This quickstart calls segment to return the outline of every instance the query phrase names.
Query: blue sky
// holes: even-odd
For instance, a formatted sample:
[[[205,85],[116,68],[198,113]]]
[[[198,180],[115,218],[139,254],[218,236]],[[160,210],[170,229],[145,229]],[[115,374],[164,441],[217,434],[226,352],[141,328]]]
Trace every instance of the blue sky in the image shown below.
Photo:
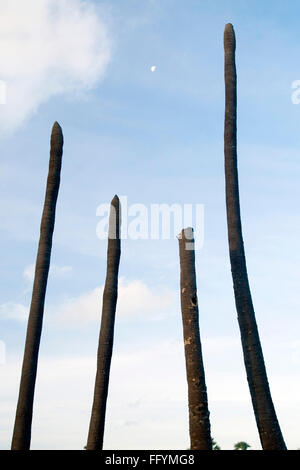
[[[299,240],[300,106],[292,103],[292,81],[300,79],[298,55],[300,40],[298,21],[300,5],[291,0],[288,7],[281,2],[235,1],[135,1],[32,0],[25,3],[0,1],[1,15],[1,78],[7,85],[7,103],[0,105],[0,126],[1,230],[0,339],[5,345],[5,359],[0,366],[0,448],[9,448],[13,425],[39,229],[48,166],[50,130],[55,119],[61,124],[65,140],[62,171],[47,295],[35,400],[32,448],[81,449],[86,443],[94,383],[102,290],[105,277],[106,241],[96,238],[97,206],[110,201],[115,194],[128,197],[128,204],[203,204],[205,209],[205,236],[203,248],[196,253],[200,324],[211,417],[212,434],[223,449],[231,449],[236,441],[245,440],[254,448],[260,448],[245,375],[232,287],[227,243],[223,159],[224,88],[223,77],[223,33],[226,22],[234,24],[237,40],[238,104],[238,154],[242,219],[249,278],[274,402],[288,448],[300,447],[296,423],[300,415],[299,390],[300,341],[299,336]],[[178,240],[126,240],[122,241],[119,295],[104,447],[108,449],[187,449],[188,441],[187,393],[179,296]],[[24,11],[16,18],[15,7]]]

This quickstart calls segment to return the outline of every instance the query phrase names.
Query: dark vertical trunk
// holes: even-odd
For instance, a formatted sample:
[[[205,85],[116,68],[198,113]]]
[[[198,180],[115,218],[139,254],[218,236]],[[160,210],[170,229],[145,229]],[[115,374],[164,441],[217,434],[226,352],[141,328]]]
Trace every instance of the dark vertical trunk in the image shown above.
[[[107,271],[103,297],[102,315],[97,358],[97,369],[92,410],[87,444],[86,450],[101,450],[103,446],[106,406],[108,391],[110,369],[113,347],[115,315],[118,291],[118,273],[121,250],[120,243],[120,204],[118,196],[115,196],[111,202],[109,222],[109,227],[107,257]]]
[[[34,394],[38,360],[38,356],[43,319],[44,305],[50,262],[53,230],[54,230],[56,204],[60,181],[60,175],[62,158],[63,140],[63,136],[61,128],[56,121],[52,127],[49,169],[44,206],[41,222],[40,231],[40,237],[36,262],[34,282],[29,316],[28,321],[27,332],[18,401],[15,420],[12,443],[12,450],[28,450],[30,447],[32,418]]]
[[[212,450],[212,443],[210,431],[210,425],[206,386],[199,327],[199,321],[196,280],[195,263],[194,238],[192,227],[182,230],[179,236],[180,272],[181,305],[185,351],[186,369],[188,388],[189,416],[189,426],[191,446],[191,450]]]
[[[235,55],[235,36],[232,24],[227,24],[224,33],[225,65],[225,89],[226,93],[224,145],[225,157],[226,201],[229,247],[231,267],[236,305],[238,315],[246,372],[261,443],[264,450],[286,449],[272,400],[267,377],[251,296],[247,273],[240,214],[237,161],[237,140],[236,131],[237,97]]]

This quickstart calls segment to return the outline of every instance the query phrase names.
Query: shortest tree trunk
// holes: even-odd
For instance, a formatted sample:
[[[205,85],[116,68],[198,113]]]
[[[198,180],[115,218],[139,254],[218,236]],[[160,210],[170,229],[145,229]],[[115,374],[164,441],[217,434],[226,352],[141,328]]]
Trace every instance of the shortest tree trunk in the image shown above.
[[[86,450],[101,450],[103,446],[106,406],[108,391],[110,369],[113,346],[115,316],[118,291],[118,275],[120,256],[121,251],[120,244],[120,204],[118,196],[115,196],[111,202],[111,206],[109,222],[108,244],[107,255],[107,272],[103,296],[102,316],[99,340],[97,360],[97,370],[95,383],[94,396],[87,446]]]
[[[212,450],[212,443],[210,431],[210,425],[204,369],[200,337],[196,279],[195,264],[194,237],[192,228],[185,228],[179,235],[180,273],[181,304],[183,327],[187,378],[188,386],[189,418],[189,429],[190,433],[191,449],[206,450]]]

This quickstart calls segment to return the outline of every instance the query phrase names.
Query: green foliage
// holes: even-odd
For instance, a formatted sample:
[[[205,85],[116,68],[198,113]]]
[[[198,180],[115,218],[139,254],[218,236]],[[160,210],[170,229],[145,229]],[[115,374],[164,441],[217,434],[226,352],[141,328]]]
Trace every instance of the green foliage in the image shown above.
[[[221,449],[220,447],[214,439],[213,437],[212,440],[212,450],[221,450]]]
[[[248,448],[252,447],[247,443],[243,441],[241,441],[237,443],[234,446],[234,450],[248,450]]]

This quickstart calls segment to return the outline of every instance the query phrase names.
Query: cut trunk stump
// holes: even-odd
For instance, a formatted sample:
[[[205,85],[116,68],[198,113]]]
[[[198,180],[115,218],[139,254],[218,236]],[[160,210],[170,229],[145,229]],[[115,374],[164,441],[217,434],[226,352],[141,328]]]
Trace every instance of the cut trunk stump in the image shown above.
[[[187,381],[188,385],[189,422],[190,442],[190,448],[193,450],[212,450],[212,446],[206,384],[200,337],[197,293],[195,263],[194,238],[192,227],[182,230],[178,237],[179,242],[181,303],[184,343]]]

